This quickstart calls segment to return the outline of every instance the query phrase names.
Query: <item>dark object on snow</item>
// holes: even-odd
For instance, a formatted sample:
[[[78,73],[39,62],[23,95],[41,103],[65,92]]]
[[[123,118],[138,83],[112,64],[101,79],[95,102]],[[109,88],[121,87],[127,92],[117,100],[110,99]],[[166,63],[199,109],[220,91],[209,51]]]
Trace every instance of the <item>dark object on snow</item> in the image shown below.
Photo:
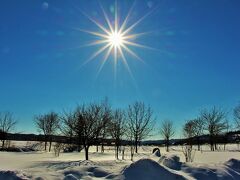
[[[152,153],[156,156],[159,157],[161,156],[160,149],[158,148],[154,148]]]

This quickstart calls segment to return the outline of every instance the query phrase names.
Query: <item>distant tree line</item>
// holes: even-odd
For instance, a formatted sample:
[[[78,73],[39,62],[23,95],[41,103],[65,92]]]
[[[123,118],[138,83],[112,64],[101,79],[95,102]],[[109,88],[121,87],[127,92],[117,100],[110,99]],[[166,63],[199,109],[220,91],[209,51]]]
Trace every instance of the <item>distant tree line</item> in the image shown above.
[[[183,134],[186,139],[187,137],[187,144],[191,146],[195,143],[197,138],[198,151],[200,151],[201,139],[200,141],[201,136],[206,135],[208,135],[208,142],[210,146],[211,151],[219,150],[217,145],[219,141],[220,142],[224,144],[224,148],[225,150],[225,145],[228,143],[227,134],[229,134],[230,130],[233,130],[240,131],[240,105],[238,105],[238,106],[234,108],[233,114],[234,118],[234,123],[232,126],[227,118],[227,113],[223,110],[221,108],[213,107],[209,109],[205,109],[201,110],[198,117],[194,119],[188,120],[186,122],[183,127]],[[236,134],[236,135],[235,139],[237,143],[239,142],[240,138],[239,134]]]
[[[134,154],[138,152],[138,148],[143,140],[150,137],[150,136],[159,134],[163,137],[167,152],[171,144],[171,140],[175,134],[176,125],[170,120],[164,120],[156,129],[156,117],[151,106],[146,105],[142,102],[136,102],[123,109],[113,109],[106,98],[105,100],[98,103],[94,103],[77,105],[72,111],[64,111],[61,113],[51,112],[34,116],[34,123],[44,142],[44,147],[45,151],[51,151],[52,143],[56,140],[55,136],[64,137],[67,139],[67,144],[71,145],[73,144],[77,145],[77,150],[80,151],[84,149],[85,155],[85,159],[89,160],[89,148],[95,144],[97,148],[97,152],[100,145],[103,153],[107,138],[111,140],[115,147],[115,156],[118,160],[120,151],[122,152],[122,158],[124,158],[124,140],[130,147],[131,155],[131,159],[133,159]],[[186,143],[190,147],[196,143],[199,151],[201,148],[201,136],[208,135],[208,142],[212,151],[218,150],[217,149],[218,138],[223,134],[228,132],[233,126],[231,126],[224,111],[218,108],[214,107],[209,109],[204,109],[200,111],[199,116],[194,119],[187,120],[183,127],[183,133]],[[2,142],[2,149],[5,145],[6,138],[7,134],[13,131],[16,124],[16,122],[11,113],[7,112],[2,112],[0,115],[0,139]],[[240,104],[234,110],[234,128],[240,131]]]

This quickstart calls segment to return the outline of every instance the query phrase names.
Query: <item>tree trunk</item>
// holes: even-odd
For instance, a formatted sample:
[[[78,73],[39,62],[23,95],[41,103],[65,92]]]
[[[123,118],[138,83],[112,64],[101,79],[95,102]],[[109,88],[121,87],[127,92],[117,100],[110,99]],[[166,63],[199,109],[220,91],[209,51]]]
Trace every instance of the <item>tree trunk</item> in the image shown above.
[[[118,156],[119,146],[116,146],[116,159],[118,160],[119,159]]]
[[[198,151],[200,151],[200,140],[198,136],[197,140],[198,144]]]
[[[49,143],[49,152],[51,152],[51,148],[52,142],[51,140]]]
[[[100,151],[98,149],[98,143],[96,146],[96,152]]]
[[[47,149],[47,141],[45,141],[45,152]]]
[[[167,140],[166,143],[167,150],[165,151],[169,152],[169,140]]]
[[[89,146],[84,146],[85,152],[85,160],[89,160],[88,154]]]
[[[211,151],[214,151],[214,145],[213,136],[210,136],[210,141]]]
[[[104,153],[104,144],[102,142],[101,148],[101,152]]]
[[[211,142],[211,151],[214,151],[214,144],[215,143]]]
[[[135,146],[131,145],[131,161],[133,161],[134,149],[133,147]]]
[[[122,160],[124,160],[124,156],[125,146],[122,150]]]
[[[81,150],[81,140],[79,135],[78,138],[78,145],[77,143],[78,147],[78,152],[82,151]]]
[[[5,140],[2,140],[2,148],[4,148],[5,144]]]
[[[138,143],[136,139],[135,142],[135,153],[138,153]]]

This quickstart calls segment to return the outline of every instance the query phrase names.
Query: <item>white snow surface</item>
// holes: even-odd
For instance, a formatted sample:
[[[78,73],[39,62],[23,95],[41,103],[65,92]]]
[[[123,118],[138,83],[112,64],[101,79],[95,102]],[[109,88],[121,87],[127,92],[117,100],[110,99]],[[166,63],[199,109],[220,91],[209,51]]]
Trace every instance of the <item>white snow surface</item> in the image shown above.
[[[165,148],[161,147],[161,158],[151,153],[154,147],[155,146],[144,146],[139,149],[139,153],[134,155],[134,162],[130,161],[130,153],[129,149],[125,149],[125,160],[115,160],[114,151],[114,147],[106,147],[104,153],[96,152],[96,147],[91,147],[89,155],[90,161],[84,161],[84,152],[61,153],[59,157],[55,157],[53,152],[48,153],[43,151],[31,152],[0,152],[0,180],[20,180],[24,179],[45,180],[58,180],[95,179],[136,180],[154,180],[197,179],[209,180],[216,179],[231,180],[240,179],[240,152],[237,145],[227,145],[225,152],[223,149],[215,152],[209,151],[209,146],[203,146],[201,151],[195,151],[194,163],[185,163],[181,145],[170,148],[170,152],[166,152]],[[17,143],[14,145],[21,147],[25,143]],[[121,154],[119,156],[121,159]]]

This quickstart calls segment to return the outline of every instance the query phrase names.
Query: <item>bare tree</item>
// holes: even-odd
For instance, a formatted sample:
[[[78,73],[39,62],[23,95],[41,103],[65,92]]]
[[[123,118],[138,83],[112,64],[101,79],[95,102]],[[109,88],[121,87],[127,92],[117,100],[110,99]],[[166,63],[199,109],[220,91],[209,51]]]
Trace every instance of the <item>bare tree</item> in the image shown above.
[[[211,151],[215,151],[213,150],[217,149],[217,144],[216,139],[220,133],[222,133],[226,128],[226,120],[225,122],[226,113],[220,109],[218,109],[215,107],[213,107],[213,108],[209,110],[205,109],[201,111],[200,116],[200,117],[203,121],[205,125],[205,128],[204,128],[209,134],[209,141],[211,149]]]
[[[166,121],[163,121],[161,126],[160,128],[160,132],[164,139],[166,144],[166,151],[169,152],[170,138],[174,136],[174,133],[173,122],[169,120],[164,120]]]
[[[193,161],[192,152],[193,148],[192,147],[193,143],[192,142],[193,139],[192,139],[195,135],[195,129],[196,127],[195,120],[189,120],[184,124],[183,129],[183,133],[184,137],[188,138],[187,139],[187,143],[185,144],[183,144],[182,150],[186,160],[186,162],[191,162]]]
[[[47,148],[47,142],[49,142],[49,153],[51,150],[52,140],[52,136],[56,133],[59,127],[59,119],[57,114],[53,112],[51,112],[49,113],[44,115],[40,115],[36,117],[35,118],[35,123],[37,127],[38,131],[42,132],[44,134],[45,140],[45,151]]]
[[[77,130],[74,127],[75,123],[74,114],[75,113],[69,112],[64,111],[63,115],[61,117],[61,128],[60,126],[61,131],[63,134],[64,135],[69,138],[68,144],[71,145],[73,142],[73,138],[80,137],[81,134],[77,135],[76,136],[76,132],[73,130]],[[80,138],[76,138],[78,139],[78,151],[80,151]]]
[[[15,128],[16,122],[13,117],[12,113],[7,112],[4,112],[0,113],[0,139],[2,142],[2,147],[3,149],[5,145],[5,141],[6,139],[7,133],[9,133]]]
[[[124,117],[124,113],[123,111],[118,109],[119,110],[114,111],[112,117],[111,124],[109,126],[109,132],[111,136],[114,141],[115,145],[115,155],[116,159],[118,159],[119,149],[120,145],[121,147],[121,142],[124,135],[126,131],[125,121]]]
[[[183,134],[186,139],[187,137],[188,143],[188,145],[192,146],[192,138],[194,137],[195,133],[195,124],[194,120],[191,120],[187,121],[184,125],[183,130]]]
[[[228,134],[231,128],[231,124],[228,119],[227,121],[226,119],[225,124],[225,131],[223,137],[224,151],[226,150],[226,146],[228,142],[229,138],[228,140]]]
[[[105,98],[101,103],[100,105],[102,110],[101,109],[100,120],[100,125],[102,128],[100,132],[100,136],[99,134],[101,141],[101,151],[103,154],[104,150],[104,142],[107,136],[109,136],[109,134],[108,127],[111,121],[112,115],[112,111],[107,98]]]
[[[238,131],[240,131],[240,104],[234,108],[234,115],[233,113],[234,116],[235,126]],[[240,139],[240,135],[238,134],[237,133],[236,140],[238,147],[239,148]]]
[[[195,154],[195,150],[194,152],[192,146],[187,144],[183,144],[182,149],[185,159],[186,162],[193,162]]]
[[[204,125],[204,120],[203,122],[201,118],[197,118],[193,120],[194,122],[194,134],[197,139],[198,149],[199,152],[200,150],[200,136],[203,135]]]
[[[198,147],[198,151],[200,151],[200,135],[204,134],[203,133],[203,130],[204,126],[203,121],[199,118],[191,120],[190,120],[186,122],[183,129],[183,133],[186,138],[188,138],[188,143],[191,147],[192,145],[192,141],[194,137],[197,139]]]
[[[85,152],[85,159],[88,160],[89,158],[88,153],[90,145],[91,146],[95,144],[98,139],[105,124],[106,123],[102,121],[107,121],[109,115],[107,111],[105,111],[102,105],[96,104],[90,104],[89,106],[85,107],[84,105],[82,106],[77,107],[77,108],[74,114],[75,122],[74,128],[75,132],[78,131],[80,136],[80,140],[84,148]]]
[[[240,103],[236,108],[235,106],[234,113],[234,117],[236,128],[236,129],[240,131]]]
[[[153,112],[150,106],[146,107],[144,103],[142,102],[135,102],[134,104],[130,105],[129,105],[127,113],[127,129],[128,129],[130,134],[129,137],[132,137],[133,143],[135,147],[135,153],[139,152],[138,151],[138,145],[140,145],[140,141],[148,137],[153,129],[154,124],[155,120],[153,117]]]

